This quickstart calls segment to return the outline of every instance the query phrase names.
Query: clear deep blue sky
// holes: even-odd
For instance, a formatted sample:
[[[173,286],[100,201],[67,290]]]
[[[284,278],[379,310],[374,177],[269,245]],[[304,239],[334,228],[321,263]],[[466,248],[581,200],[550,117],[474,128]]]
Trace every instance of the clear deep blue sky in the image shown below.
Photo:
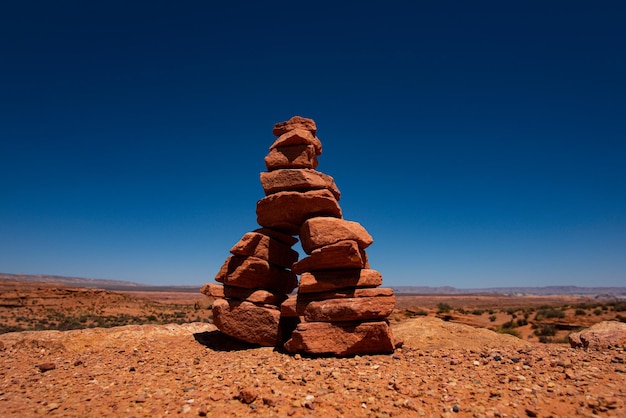
[[[275,123],[299,115],[315,119],[324,148],[318,170],[333,176],[343,195],[340,201],[345,218],[361,223],[376,240],[368,250],[372,268],[381,271],[386,285],[454,286],[461,287],[568,285],[593,286],[626,286],[626,7],[622,1],[494,2],[321,2],[21,1],[0,5],[0,272],[61,275],[124,280],[154,284],[201,284],[212,280],[232,247],[245,232],[256,229],[256,201],[264,196],[259,180]]]

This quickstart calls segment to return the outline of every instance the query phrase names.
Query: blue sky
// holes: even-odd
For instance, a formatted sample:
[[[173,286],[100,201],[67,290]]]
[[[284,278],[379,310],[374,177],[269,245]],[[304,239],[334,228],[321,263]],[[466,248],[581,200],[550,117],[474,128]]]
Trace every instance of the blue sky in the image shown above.
[[[595,286],[626,286],[626,6],[621,2],[390,2],[338,5],[333,2],[115,2],[26,1],[0,6],[0,270],[6,273],[49,274],[124,280],[154,284],[201,284],[212,280],[231,248],[244,233],[256,228],[256,201],[264,196],[258,177],[272,137],[272,125],[298,114],[315,119],[324,148],[318,170],[333,176],[343,195],[340,201],[345,218],[361,223],[376,240],[368,251],[372,267],[382,272],[385,285],[480,287],[564,285]]]

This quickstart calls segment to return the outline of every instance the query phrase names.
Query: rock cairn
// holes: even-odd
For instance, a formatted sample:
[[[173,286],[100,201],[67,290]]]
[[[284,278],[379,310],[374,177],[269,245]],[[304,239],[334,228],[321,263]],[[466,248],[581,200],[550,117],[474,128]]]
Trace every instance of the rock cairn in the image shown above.
[[[313,120],[296,116],[288,121],[276,124],[272,132],[276,137],[265,159],[266,171],[259,175],[266,196],[256,203],[257,221],[261,228],[245,234],[235,247],[214,280],[224,285],[206,284],[200,291],[216,299],[213,305],[214,323],[222,332],[240,340],[267,346],[283,345],[287,351],[344,356],[358,354],[392,352],[396,346],[387,319],[396,304],[392,289],[380,288],[383,276],[370,268],[365,249],[374,241],[360,223],[344,220],[339,203],[340,193],[332,177],[316,170],[322,149]],[[295,235],[299,236],[306,257],[300,260],[292,247],[298,240]],[[301,276],[297,294],[287,297],[298,285],[296,274]]]

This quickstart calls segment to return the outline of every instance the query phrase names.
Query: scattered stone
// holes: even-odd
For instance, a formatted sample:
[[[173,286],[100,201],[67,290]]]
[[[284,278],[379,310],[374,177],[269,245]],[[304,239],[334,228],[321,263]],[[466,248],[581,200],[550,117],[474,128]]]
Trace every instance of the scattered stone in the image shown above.
[[[258,395],[258,391],[252,388],[244,388],[246,389],[241,389],[238,395],[238,399],[243,403],[248,404],[250,404],[255,401]]]
[[[46,363],[41,363],[37,365],[38,369],[43,373],[56,369],[56,364],[52,362],[44,362]]]

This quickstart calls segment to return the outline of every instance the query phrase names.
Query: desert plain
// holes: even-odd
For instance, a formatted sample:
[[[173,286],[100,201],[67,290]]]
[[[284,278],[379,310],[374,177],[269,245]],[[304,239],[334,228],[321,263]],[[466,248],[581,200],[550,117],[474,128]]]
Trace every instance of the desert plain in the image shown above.
[[[290,354],[278,348],[252,346],[225,337],[211,323],[211,299],[191,289],[127,289],[114,291],[46,283],[1,280],[0,291],[0,416],[182,416],[407,417],[517,417],[626,416],[626,345],[623,339],[574,349],[569,342],[569,335],[593,326],[625,324],[626,302],[618,299],[571,296],[510,296],[490,294],[456,295],[398,295],[396,308],[390,319],[394,335],[405,343],[394,352],[341,358]]]

